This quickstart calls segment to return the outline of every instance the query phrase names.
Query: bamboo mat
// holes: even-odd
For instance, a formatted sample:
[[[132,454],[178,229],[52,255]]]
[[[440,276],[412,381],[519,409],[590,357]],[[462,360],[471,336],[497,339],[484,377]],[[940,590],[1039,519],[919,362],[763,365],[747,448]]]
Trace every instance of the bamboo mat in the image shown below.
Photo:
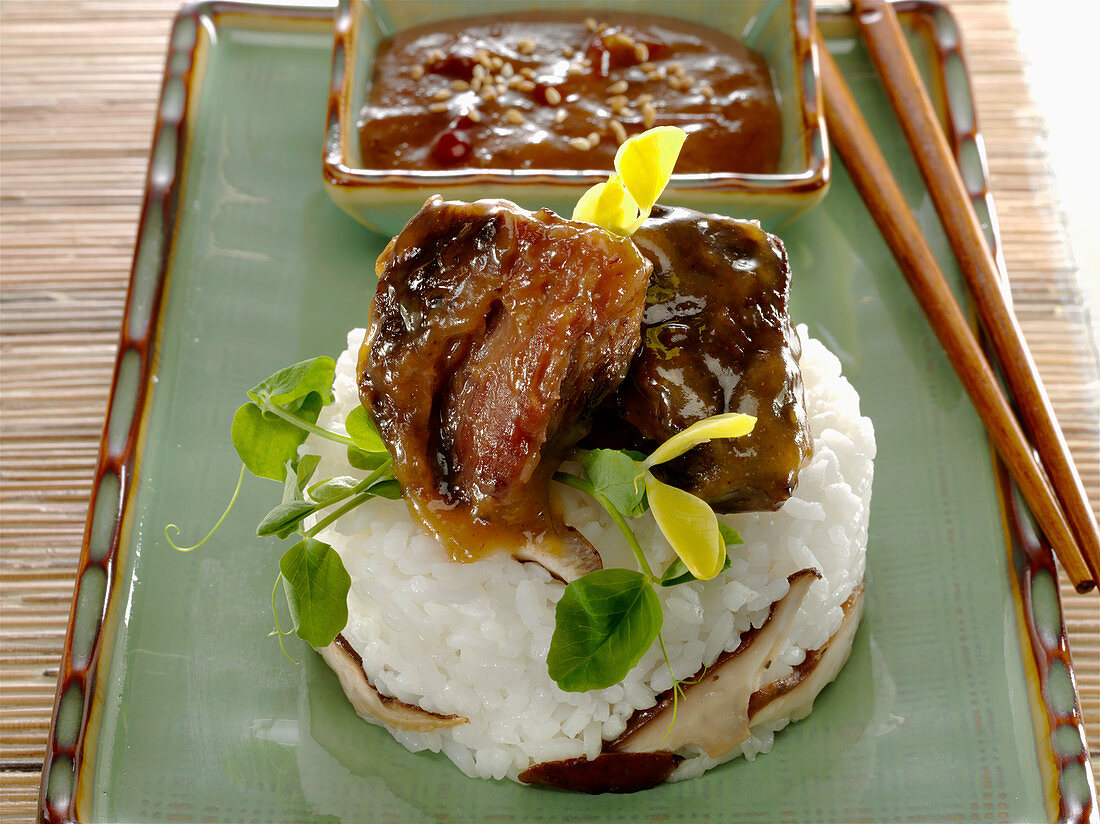
[[[0,0],[0,533],[0,820],[33,820],[56,677],[121,318],[168,31],[177,0]],[[1100,508],[1100,384],[1095,349],[1090,349],[1087,317],[1044,164],[1042,124],[1027,99],[1023,62],[1004,0],[958,0],[952,4],[965,34],[1017,313],[1098,512]],[[1075,596],[1063,582],[1065,614],[1094,765],[1100,758],[1100,600]]]

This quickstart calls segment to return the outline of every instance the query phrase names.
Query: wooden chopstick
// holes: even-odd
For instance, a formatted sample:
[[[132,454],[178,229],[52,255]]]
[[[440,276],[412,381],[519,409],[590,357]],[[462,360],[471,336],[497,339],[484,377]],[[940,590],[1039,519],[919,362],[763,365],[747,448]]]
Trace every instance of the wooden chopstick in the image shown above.
[[[1094,582],[1100,575],[1100,528],[1042,383],[1001,285],[999,270],[989,247],[960,172],[919,73],[892,5],[884,0],[853,0],[856,17],[865,43],[913,153],[999,361],[1017,410],[1029,433]]]
[[[918,225],[905,198],[819,31],[816,36],[824,90],[826,120],[830,141],[837,150],[872,217],[884,237],[985,426],[993,442],[1077,591],[1086,592],[1096,585],[1082,557],[1074,537],[1047,478],[1030,447],[1003,392]]]

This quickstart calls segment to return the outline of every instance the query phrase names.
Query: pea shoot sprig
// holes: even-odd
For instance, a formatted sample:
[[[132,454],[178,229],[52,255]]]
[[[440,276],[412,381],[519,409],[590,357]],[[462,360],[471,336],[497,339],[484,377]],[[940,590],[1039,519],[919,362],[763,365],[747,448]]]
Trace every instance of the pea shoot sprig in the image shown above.
[[[296,533],[301,538],[282,553],[272,598],[276,634],[281,639],[292,632],[282,630],[275,607],[275,594],[282,585],[294,627],[293,633],[314,647],[326,647],[346,625],[348,619],[347,600],[351,579],[335,549],[315,537],[324,528],[359,505],[375,497],[395,499],[402,495],[392,469],[392,460],[373,421],[362,407],[357,407],[345,420],[346,435],[316,425],[321,409],[333,402],[334,359],[322,356],[281,369],[247,392],[249,400],[236,411],[231,428],[231,440],[242,462],[241,474],[227,509],[208,534],[193,546],[178,546],[172,538],[180,529],[172,523],[164,529],[170,546],[188,552],[205,544],[224,521],[236,501],[246,472],[282,484],[282,501],[260,520],[256,536],[285,539]],[[345,447],[349,466],[366,473],[364,478],[342,475],[311,482],[321,459],[319,455],[298,453],[310,433]],[[303,524],[310,517],[317,519],[308,529]]]
[[[622,680],[657,640],[668,663],[662,638],[663,612],[656,588],[675,586],[696,580],[709,580],[730,566],[727,548],[742,542],[735,530],[718,520],[710,505],[690,493],[660,481],[650,470],[711,439],[739,437],[752,431],[755,417],[729,412],[697,422],[662,444],[648,457],[631,451],[598,449],[578,454],[582,476],[559,472],[554,477],[559,482],[588,494],[606,510],[621,532],[637,562],[638,570],[615,568],[597,570],[569,583],[555,610],[555,628],[547,660],[549,674],[562,690],[579,692],[606,688]],[[628,521],[649,510],[677,556],[660,574],[654,572]]]

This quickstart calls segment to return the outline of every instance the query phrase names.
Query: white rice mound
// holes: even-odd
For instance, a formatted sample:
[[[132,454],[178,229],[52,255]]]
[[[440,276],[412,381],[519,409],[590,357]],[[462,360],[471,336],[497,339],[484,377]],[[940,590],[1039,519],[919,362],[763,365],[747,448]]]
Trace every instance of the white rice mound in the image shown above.
[[[554,627],[554,608],[565,587],[536,563],[520,563],[503,553],[472,563],[457,564],[414,522],[404,502],[375,499],[351,512],[316,536],[337,549],[352,579],[348,600],[350,619],[342,634],[362,657],[364,669],[378,691],[436,713],[465,715],[470,723],[425,734],[390,729],[392,736],[411,751],[442,751],[469,777],[514,779],[534,763],[585,756],[595,759],[605,741],[619,737],[635,710],[651,707],[673,681],[656,644],[620,684],[596,692],[570,693],[560,690],[547,674],[546,659]],[[858,394],[840,374],[840,362],[800,324],[803,349],[801,364],[814,451],[812,462],[801,471],[796,492],[779,511],[722,516],[745,540],[730,552],[732,567],[712,581],[657,589],[664,608],[663,639],[677,679],[688,678],[738,644],[741,633],[766,621],[770,605],[788,592],[787,575],[812,567],[824,576],[810,587],[774,673],[779,679],[834,634],[844,617],[841,606],[863,579],[875,444],[872,421],[860,415]],[[636,567],[621,534],[599,506],[581,494],[558,485],[568,518],[599,550],[605,567]],[[335,402],[322,411],[319,424],[341,433],[347,414],[358,404],[355,368],[364,330],[354,329],[336,366]],[[673,775],[673,780],[694,777],[718,763],[743,754],[750,759],[771,749],[774,734],[788,719],[757,728],[745,743],[717,761],[692,751]],[[654,570],[665,568],[674,555],[648,513],[632,524]],[[311,436],[302,450],[323,456],[314,479],[351,474],[343,447]]]

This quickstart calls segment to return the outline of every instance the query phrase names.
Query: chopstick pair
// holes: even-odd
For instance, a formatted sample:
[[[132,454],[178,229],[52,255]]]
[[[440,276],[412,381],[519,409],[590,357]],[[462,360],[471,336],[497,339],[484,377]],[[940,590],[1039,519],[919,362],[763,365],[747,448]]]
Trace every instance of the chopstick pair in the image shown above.
[[[894,11],[887,0],[851,0],[865,42],[917,162],[1022,417],[1031,434],[1042,465],[1036,459],[1035,453],[947,282],[819,30],[816,37],[824,89],[826,120],[831,140],[922,307],[1001,456],[1077,592],[1088,592],[1100,579],[1100,529],[1013,314],[1000,287],[999,272]]]

